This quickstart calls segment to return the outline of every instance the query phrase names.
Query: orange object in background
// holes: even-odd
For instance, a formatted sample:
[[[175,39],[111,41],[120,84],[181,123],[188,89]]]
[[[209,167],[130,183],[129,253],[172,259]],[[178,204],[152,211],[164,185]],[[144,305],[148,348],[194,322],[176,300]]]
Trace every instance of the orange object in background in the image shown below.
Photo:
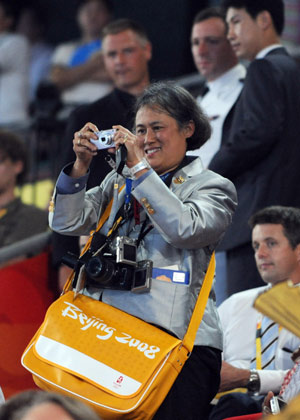
[[[23,368],[20,361],[22,353],[42,322],[46,311],[48,307],[53,301],[55,297],[54,286],[51,287],[51,277],[53,277],[49,262],[50,255],[49,252],[43,252],[37,256],[23,260],[0,269],[0,385],[3,391],[5,399],[18,392],[36,387],[29,372]]]

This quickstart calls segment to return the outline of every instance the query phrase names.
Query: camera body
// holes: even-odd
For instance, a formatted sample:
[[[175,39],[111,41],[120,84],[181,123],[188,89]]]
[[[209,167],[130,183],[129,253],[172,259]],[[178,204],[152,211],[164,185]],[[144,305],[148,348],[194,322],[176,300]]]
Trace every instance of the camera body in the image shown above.
[[[275,396],[271,398],[270,402],[270,406],[271,412],[272,414],[276,414],[280,412],[282,408],[286,405],[286,402],[284,400],[277,396]]]
[[[94,133],[98,136],[98,140],[90,139],[91,142],[97,146],[98,150],[101,150],[114,147],[113,137],[116,131],[116,129],[110,129],[106,130],[101,130]]]
[[[76,287],[79,271],[84,264],[85,277],[87,285],[91,285],[95,287],[99,287],[104,289],[123,290],[131,291],[135,293],[142,293],[149,292],[151,287],[152,269],[153,265],[151,260],[136,261],[136,253],[137,249],[135,241],[131,238],[123,236],[116,237],[116,249],[114,253],[108,251],[97,254],[97,252],[93,254],[87,252],[80,260],[74,257],[64,258],[64,263],[75,269],[76,274],[74,278],[73,287]]]

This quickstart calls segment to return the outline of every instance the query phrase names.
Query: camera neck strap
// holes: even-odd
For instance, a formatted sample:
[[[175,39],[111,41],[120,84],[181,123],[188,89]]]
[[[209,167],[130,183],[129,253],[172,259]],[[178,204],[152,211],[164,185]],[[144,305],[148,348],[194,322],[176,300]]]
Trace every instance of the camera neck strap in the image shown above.
[[[119,227],[133,216],[134,216],[136,224],[139,224],[139,212],[142,207],[132,195],[131,193],[132,187],[132,180],[126,178],[125,185],[122,185],[119,189],[119,194],[126,187],[124,205],[120,207],[114,219],[113,224],[106,237],[102,242],[102,246],[113,240],[117,233]],[[90,237],[83,250],[80,258],[83,257],[87,250],[95,248],[93,245],[91,248],[92,240],[96,245],[97,241],[97,234],[109,217],[113,204],[113,198],[112,198],[101,217],[95,231],[92,231]],[[162,175],[160,177],[165,184],[170,187],[173,175],[180,169],[190,163],[190,156],[185,156],[179,166],[172,171]],[[149,219],[147,214],[143,223],[137,240],[137,247],[143,239],[150,231],[154,226],[151,224],[147,226]]]

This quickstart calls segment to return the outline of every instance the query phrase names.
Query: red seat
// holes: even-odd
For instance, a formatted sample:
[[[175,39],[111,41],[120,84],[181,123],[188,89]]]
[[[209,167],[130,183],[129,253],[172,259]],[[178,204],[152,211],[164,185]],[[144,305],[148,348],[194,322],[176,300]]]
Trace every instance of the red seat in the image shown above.
[[[30,373],[23,368],[20,361],[22,353],[43,320],[47,308],[54,299],[54,293],[50,288],[49,252],[44,252],[39,255],[32,258],[29,258],[0,269],[0,378],[0,382],[5,398],[7,398],[16,393],[35,386]]]
[[[231,417],[222,420],[256,420],[262,418],[263,413],[255,413],[257,414],[252,414],[239,416]]]

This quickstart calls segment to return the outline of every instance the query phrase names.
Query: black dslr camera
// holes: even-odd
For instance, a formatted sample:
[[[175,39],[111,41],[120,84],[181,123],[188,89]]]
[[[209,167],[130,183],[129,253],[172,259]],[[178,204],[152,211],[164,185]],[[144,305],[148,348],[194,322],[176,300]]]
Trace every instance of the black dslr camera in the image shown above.
[[[65,258],[63,262],[75,269],[76,274],[75,281],[76,282],[80,268],[84,265],[84,269],[87,283],[89,285],[106,289],[123,290],[129,290],[136,293],[140,293],[149,292],[151,286],[152,268],[152,261],[148,260],[136,262],[136,245],[134,240],[124,236],[116,237],[116,251],[114,254],[109,252],[101,252],[97,255],[88,255],[84,258],[80,259],[76,259],[76,263],[67,261]]]

